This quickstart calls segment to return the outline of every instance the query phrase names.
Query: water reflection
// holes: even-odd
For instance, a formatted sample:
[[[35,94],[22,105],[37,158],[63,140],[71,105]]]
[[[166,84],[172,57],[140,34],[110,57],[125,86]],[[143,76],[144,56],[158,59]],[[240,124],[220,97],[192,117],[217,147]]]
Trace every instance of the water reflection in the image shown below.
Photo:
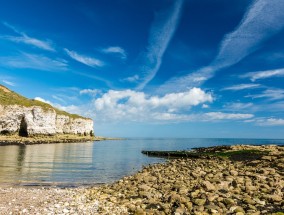
[[[140,169],[144,165],[164,161],[163,159],[150,157],[141,154],[141,150],[182,150],[189,149],[193,147],[202,147],[215,145],[234,144],[284,144],[284,140],[267,140],[259,139],[255,140],[249,139],[133,139],[129,140],[107,141],[88,143],[58,144],[31,145],[25,146],[0,146],[0,183],[28,185],[42,184],[64,185],[62,186],[112,182],[126,175],[132,174]]]
[[[4,146],[0,148],[0,182],[9,183],[41,183],[72,181],[74,174],[78,173],[78,169],[84,169],[84,167],[92,165],[92,143],[85,143],[84,145],[80,144],[53,144],[26,146]]]
[[[20,172],[21,172],[23,163],[25,158],[26,151],[26,147],[24,146],[19,146],[18,149],[17,165],[17,171]]]

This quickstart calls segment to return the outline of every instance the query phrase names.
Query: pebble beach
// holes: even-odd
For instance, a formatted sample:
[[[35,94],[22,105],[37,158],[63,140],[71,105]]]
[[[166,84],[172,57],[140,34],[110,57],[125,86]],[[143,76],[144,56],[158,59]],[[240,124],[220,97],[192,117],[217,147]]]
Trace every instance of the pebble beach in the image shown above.
[[[229,150],[259,150],[267,153],[256,159],[249,159],[233,160],[222,157],[210,156],[205,158],[170,159],[166,163],[150,165],[145,167],[134,175],[125,177],[115,183],[92,187],[70,188],[42,187],[17,187],[1,186],[0,191],[0,214],[142,214],[173,214],[177,215],[188,214],[235,214],[239,215],[246,214],[256,215],[261,214],[270,214],[279,215],[284,214],[284,147],[272,145],[266,146],[240,146],[231,146]]]

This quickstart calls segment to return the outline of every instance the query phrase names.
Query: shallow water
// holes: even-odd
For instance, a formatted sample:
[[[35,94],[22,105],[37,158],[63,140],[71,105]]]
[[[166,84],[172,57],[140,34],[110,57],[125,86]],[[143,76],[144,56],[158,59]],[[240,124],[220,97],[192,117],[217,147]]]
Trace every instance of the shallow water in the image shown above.
[[[41,185],[74,186],[96,184],[113,182],[126,175],[130,175],[139,170],[145,165],[165,161],[161,158],[148,157],[140,153],[143,150],[183,150],[190,149],[194,147],[202,147],[218,145],[247,144],[277,144],[284,145],[284,140],[260,139],[130,139],[126,140],[104,141],[97,142],[81,143],[32,145],[22,146],[0,146],[0,184],[34,186]]]

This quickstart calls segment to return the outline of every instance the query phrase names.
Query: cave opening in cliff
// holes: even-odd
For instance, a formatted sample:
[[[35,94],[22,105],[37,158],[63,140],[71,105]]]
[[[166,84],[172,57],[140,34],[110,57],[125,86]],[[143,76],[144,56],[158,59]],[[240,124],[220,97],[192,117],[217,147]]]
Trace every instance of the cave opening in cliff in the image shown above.
[[[19,135],[19,136],[24,137],[28,137],[27,124],[25,118],[23,117],[20,124]]]

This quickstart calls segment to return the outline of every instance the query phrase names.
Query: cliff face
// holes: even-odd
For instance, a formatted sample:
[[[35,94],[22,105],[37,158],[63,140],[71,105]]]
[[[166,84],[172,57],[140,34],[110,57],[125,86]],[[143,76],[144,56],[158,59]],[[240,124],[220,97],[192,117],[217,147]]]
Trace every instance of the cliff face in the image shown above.
[[[6,103],[2,104],[0,99],[0,134],[19,134],[19,136],[49,135],[62,134],[74,134],[89,135],[93,135],[93,120],[77,116],[75,117],[69,113],[65,115],[50,106],[49,108],[34,105],[30,106],[27,106],[15,104],[10,105]],[[8,94],[14,92],[8,91],[4,92],[0,87],[0,95],[2,93]]]

